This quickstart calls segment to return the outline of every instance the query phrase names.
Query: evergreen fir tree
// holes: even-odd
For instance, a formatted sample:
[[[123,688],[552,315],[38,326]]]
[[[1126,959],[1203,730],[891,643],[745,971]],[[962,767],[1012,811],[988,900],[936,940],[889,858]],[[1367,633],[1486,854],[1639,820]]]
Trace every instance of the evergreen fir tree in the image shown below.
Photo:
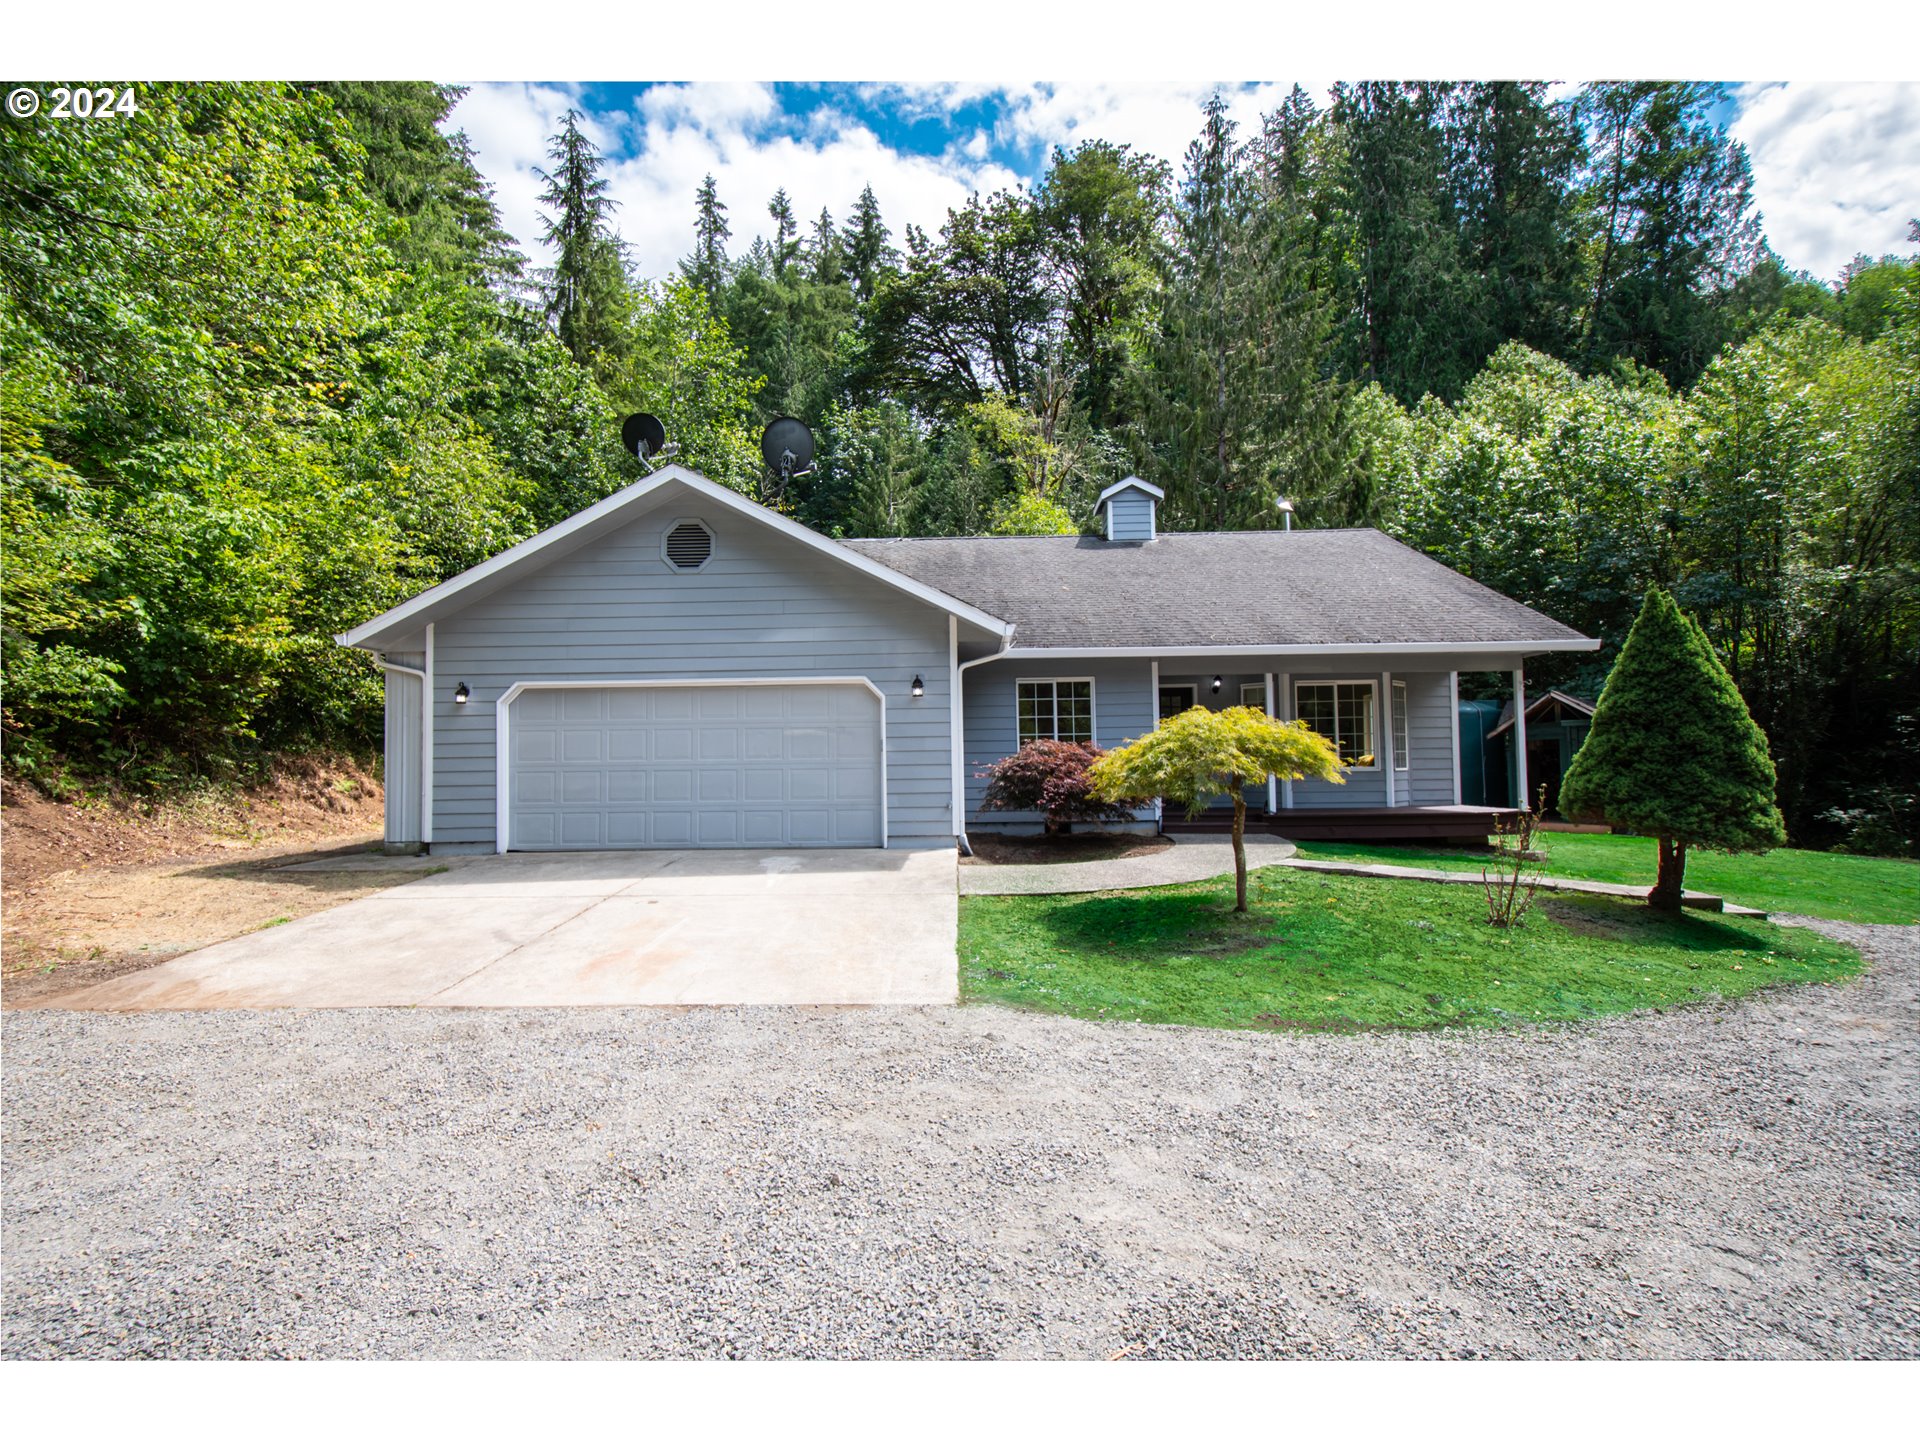
[[[1653,587],[1602,690],[1589,735],[1562,783],[1559,804],[1566,815],[1594,814],[1617,828],[1658,838],[1658,880],[1647,898],[1654,907],[1678,912],[1681,906],[1687,848],[1694,845],[1729,851],[1761,851],[1786,843],[1782,817],[1775,803],[1775,771],[1766,739],[1698,623],[1680,611],[1669,592]]]
[[[846,249],[830,211],[823,207],[814,223],[807,250],[810,278],[815,285],[839,287],[846,283]]]
[[[887,244],[890,232],[882,222],[880,208],[871,186],[867,185],[863,190],[855,206],[846,244],[848,273],[852,278],[856,294],[862,302],[872,297],[881,273],[892,266],[898,255]]]
[[[725,245],[732,233],[725,219],[727,208],[719,199],[714,176],[709,172],[696,194],[695,241],[691,258],[681,266],[687,278],[706,293],[710,300],[715,299],[725,278],[726,260]]]
[[[570,109],[548,147],[554,170],[534,170],[546,186],[539,198],[550,214],[543,218],[543,238],[555,251],[555,263],[543,273],[544,311],[556,333],[578,363],[588,364],[619,349],[620,321],[629,301],[623,244],[610,227],[614,202],[607,198],[608,181],[600,175],[601,160],[597,150],[580,128],[580,113]]]
[[[781,186],[770,200],[767,211],[775,223],[775,235],[770,248],[771,271],[777,280],[785,280],[789,266],[798,255],[799,247],[797,242],[798,226],[787,191]]]

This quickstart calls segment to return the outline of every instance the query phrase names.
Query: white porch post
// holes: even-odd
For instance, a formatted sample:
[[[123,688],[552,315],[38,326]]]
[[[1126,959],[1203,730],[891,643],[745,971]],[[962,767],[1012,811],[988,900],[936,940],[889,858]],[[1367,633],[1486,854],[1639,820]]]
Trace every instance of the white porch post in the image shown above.
[[[1392,713],[1392,676],[1390,671],[1382,671],[1380,678],[1380,691],[1381,699],[1379,719],[1381,728],[1381,743],[1379,748],[1387,807],[1393,808],[1399,805],[1395,778],[1395,761]]]
[[[1531,809],[1531,794],[1528,770],[1524,668],[1516,668],[1512,673],[1513,702],[1515,709],[1515,719],[1513,732],[1515,749],[1515,777],[1518,794],[1515,798],[1516,808]]]
[[[949,614],[949,711],[951,775],[950,780],[952,827],[956,841],[963,841],[966,831],[964,780],[964,731],[962,677],[958,655],[958,617]]]
[[[1276,675],[1277,685],[1279,693],[1279,714],[1282,719],[1291,721],[1293,717],[1293,700],[1289,674],[1283,672]],[[1280,805],[1282,809],[1293,809],[1293,781],[1289,778],[1280,782]]]
[[[1458,677],[1456,672],[1449,672],[1450,729],[1452,766],[1452,803],[1456,806],[1463,804],[1462,762],[1460,748]]]
[[[1150,703],[1154,720],[1153,728],[1157,730],[1160,726],[1159,699],[1159,677],[1160,669],[1158,660],[1154,659],[1150,664]],[[1163,813],[1164,803],[1162,797],[1155,797],[1153,804],[1153,814],[1157,826],[1163,822],[1164,817]]]
[[[421,787],[422,791],[420,833],[422,845],[430,849],[433,838],[434,784],[434,728],[436,639],[434,622],[425,627],[425,639],[422,690]]]
[[[1265,676],[1265,712],[1270,719],[1276,716],[1276,695],[1275,674],[1269,671]],[[1278,793],[1279,783],[1276,777],[1270,774],[1267,780],[1267,807],[1270,814],[1278,808]]]

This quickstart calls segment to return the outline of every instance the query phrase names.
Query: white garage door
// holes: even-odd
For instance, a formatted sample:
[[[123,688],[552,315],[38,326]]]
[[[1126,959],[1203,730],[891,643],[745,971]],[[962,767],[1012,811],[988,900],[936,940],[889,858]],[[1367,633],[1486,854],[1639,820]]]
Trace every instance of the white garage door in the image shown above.
[[[509,723],[510,848],[517,850],[637,848],[875,846],[882,844],[880,700],[862,685],[791,685],[528,690],[512,701]]]

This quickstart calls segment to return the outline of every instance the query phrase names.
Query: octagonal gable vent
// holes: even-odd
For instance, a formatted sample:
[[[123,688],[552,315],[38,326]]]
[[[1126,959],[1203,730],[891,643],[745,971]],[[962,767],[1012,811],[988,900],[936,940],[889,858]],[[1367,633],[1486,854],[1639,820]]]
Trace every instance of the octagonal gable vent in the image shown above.
[[[670,566],[679,571],[696,571],[702,569],[711,559],[713,536],[704,524],[696,520],[683,520],[672,526],[666,534],[663,547],[664,556]]]

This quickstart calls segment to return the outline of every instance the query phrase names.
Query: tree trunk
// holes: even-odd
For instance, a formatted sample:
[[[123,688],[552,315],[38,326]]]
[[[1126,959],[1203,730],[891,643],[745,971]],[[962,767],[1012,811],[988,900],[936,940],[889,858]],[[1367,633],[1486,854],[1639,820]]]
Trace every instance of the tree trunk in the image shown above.
[[[1236,913],[1244,913],[1248,911],[1247,890],[1248,884],[1244,834],[1246,815],[1246,805],[1243,788],[1236,788],[1233,793],[1234,813],[1232,836],[1235,865],[1236,887]]]
[[[1653,908],[1677,914],[1683,910],[1684,875],[1686,846],[1685,841],[1676,841],[1661,837],[1658,842],[1658,868],[1655,886],[1648,894],[1648,902]]]

